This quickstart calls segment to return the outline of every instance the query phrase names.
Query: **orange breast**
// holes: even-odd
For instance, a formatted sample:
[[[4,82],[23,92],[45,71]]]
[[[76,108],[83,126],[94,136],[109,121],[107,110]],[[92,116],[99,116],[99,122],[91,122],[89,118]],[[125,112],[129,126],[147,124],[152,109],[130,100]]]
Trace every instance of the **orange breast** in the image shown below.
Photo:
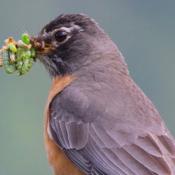
[[[49,162],[53,168],[54,174],[57,175],[83,175],[85,174],[81,172],[71,160],[69,160],[62,150],[49,136],[48,131],[47,129],[49,125],[49,121],[50,115],[49,106],[53,98],[74,80],[75,79],[71,76],[66,76],[62,77],[58,77],[53,80],[51,88],[49,94],[47,104],[45,109],[45,113],[44,132],[44,136],[45,146]]]

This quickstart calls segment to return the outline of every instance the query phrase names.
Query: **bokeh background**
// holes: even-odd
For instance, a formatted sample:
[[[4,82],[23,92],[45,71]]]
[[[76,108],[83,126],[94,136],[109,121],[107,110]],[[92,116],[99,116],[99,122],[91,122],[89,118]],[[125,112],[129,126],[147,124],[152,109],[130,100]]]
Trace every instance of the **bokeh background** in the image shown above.
[[[125,57],[131,73],[135,80],[156,105],[171,131],[175,135],[175,76],[175,1],[170,0],[166,1],[162,0],[156,1],[149,0],[145,1],[135,0],[112,0],[108,1],[104,0],[12,0],[0,0],[0,44],[3,44],[3,40],[7,37],[11,35],[18,39],[21,33],[26,31],[32,34],[37,34],[42,26],[61,13],[85,13],[96,19],[100,24],[109,34],[117,44]],[[33,174],[42,175],[47,175],[51,174],[51,170],[48,165],[44,150],[43,141],[43,111],[50,83],[51,80],[41,64],[37,63],[29,73],[23,77],[19,77],[15,75],[8,76],[0,69],[0,175],[29,175]]]

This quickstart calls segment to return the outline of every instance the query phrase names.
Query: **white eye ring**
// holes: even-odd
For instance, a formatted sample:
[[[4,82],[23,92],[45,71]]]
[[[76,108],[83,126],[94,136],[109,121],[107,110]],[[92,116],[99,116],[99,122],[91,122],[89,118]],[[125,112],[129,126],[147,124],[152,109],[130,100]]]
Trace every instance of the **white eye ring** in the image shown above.
[[[69,31],[64,29],[66,28],[61,27],[63,28],[55,29],[54,32],[53,30],[51,34],[53,39],[52,42],[52,44],[56,47],[57,47],[62,44],[66,42],[67,40],[68,42],[68,40],[71,36],[70,32],[67,32]]]
[[[83,32],[84,30],[78,25],[72,23],[72,26],[70,27],[63,27],[57,28],[54,30],[47,33],[45,29],[43,32],[43,36],[47,36],[45,37],[49,36],[55,39],[52,40],[52,44],[56,47],[57,47],[62,44],[68,41],[68,39],[70,39],[74,30],[78,30],[79,32]],[[60,40],[59,42],[59,38],[58,36],[58,40],[56,36],[55,36],[57,32],[60,32],[58,31],[67,33],[67,35],[65,35],[65,40],[63,37],[61,40],[61,34],[60,36]]]
[[[74,30],[76,29],[77,31],[77,28],[80,32],[84,31],[81,27],[75,24],[71,24],[73,25],[70,27],[61,27],[57,29],[56,28],[53,32],[52,30],[52,33],[58,30],[63,30],[68,33],[70,33]]]
[[[71,33],[72,31],[72,27],[68,28],[66,27],[62,27],[57,30],[62,30],[68,33]]]

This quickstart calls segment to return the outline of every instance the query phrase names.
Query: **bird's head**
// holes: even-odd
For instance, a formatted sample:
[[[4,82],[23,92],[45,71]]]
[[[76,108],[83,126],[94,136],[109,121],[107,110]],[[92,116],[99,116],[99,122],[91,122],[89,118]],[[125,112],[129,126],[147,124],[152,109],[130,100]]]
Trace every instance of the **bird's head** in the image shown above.
[[[100,58],[102,54],[109,53],[117,49],[111,40],[104,32],[94,20],[90,18],[83,14],[68,14],[66,15],[61,15],[49,23],[43,28],[39,34],[34,40],[40,43],[38,55],[39,55],[40,59],[48,70],[51,76],[63,75],[71,73],[76,71],[83,66],[88,64]]]

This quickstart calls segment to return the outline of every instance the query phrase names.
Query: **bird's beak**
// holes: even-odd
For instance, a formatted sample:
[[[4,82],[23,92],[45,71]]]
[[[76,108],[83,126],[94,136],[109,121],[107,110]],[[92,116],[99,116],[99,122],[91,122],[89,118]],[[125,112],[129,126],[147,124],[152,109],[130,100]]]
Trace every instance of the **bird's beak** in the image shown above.
[[[49,42],[49,39],[45,37],[41,36],[37,36],[39,37],[32,37],[30,38],[33,49],[34,47],[38,55],[43,56],[41,55],[46,55],[50,53],[54,50],[55,47],[53,46],[52,42]]]

